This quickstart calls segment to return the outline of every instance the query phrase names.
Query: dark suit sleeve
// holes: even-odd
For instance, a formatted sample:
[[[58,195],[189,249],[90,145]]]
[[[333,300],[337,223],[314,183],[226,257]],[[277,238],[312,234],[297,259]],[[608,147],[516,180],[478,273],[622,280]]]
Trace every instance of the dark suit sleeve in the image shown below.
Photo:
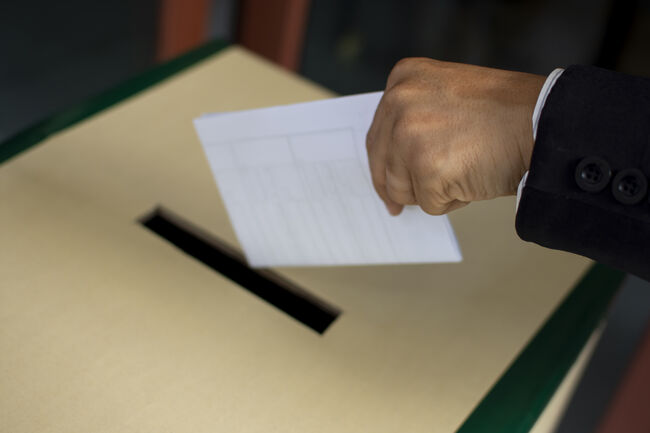
[[[540,117],[528,178],[522,192],[516,218],[516,229],[522,239],[550,248],[576,253],[629,272],[650,280],[650,203],[648,195],[648,180],[650,176],[650,79],[629,76],[589,66],[570,66],[558,79],[548,96]]]

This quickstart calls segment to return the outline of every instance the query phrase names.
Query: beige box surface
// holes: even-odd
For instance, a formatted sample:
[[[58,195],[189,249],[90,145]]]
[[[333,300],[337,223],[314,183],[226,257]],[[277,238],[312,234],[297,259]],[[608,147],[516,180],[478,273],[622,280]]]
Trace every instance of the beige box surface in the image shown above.
[[[137,220],[159,204],[233,245],[238,245],[190,120],[203,113],[259,107],[331,97],[329,92],[233,47],[51,138],[0,167],[0,431],[5,432],[305,432],[450,432],[455,431],[588,267],[589,261],[572,255],[550,251],[519,241],[514,231],[514,199],[475,203],[450,215],[465,258],[461,264],[277,269],[279,273],[343,311],[340,316],[322,336],[186,255],[139,224]]]

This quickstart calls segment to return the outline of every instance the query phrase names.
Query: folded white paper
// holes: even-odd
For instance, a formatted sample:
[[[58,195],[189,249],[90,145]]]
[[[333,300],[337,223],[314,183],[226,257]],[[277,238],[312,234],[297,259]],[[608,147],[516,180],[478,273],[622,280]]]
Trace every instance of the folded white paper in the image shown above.
[[[194,123],[233,226],[249,263],[252,267],[319,265],[347,265],[461,261],[462,257],[450,223],[446,216],[430,216],[415,206],[408,206],[399,217],[390,216],[372,187],[365,145],[365,137],[381,96],[380,92],[299,104],[208,115],[195,119]]]

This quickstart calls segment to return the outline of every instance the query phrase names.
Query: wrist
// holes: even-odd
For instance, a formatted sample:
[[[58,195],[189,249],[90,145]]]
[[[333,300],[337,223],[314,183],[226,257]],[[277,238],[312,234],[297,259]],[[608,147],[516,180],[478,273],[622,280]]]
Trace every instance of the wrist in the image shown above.
[[[517,148],[519,155],[519,159],[513,167],[514,171],[509,175],[512,176],[510,185],[509,194],[515,194],[517,190],[517,186],[524,174],[529,168],[534,146],[534,126],[531,120],[534,116],[535,108],[545,81],[546,77],[538,75],[528,74],[520,74],[523,78],[518,85],[515,86],[515,91],[519,100],[519,104],[517,116],[517,120],[511,119],[511,127],[517,127],[518,131],[516,132]]]
[[[516,202],[516,207],[518,210],[519,203],[523,189],[526,184],[526,181],[532,157],[532,148],[535,142],[537,134],[537,130],[540,116],[546,102],[546,100],[557,80],[565,70],[562,68],[556,68],[546,79],[539,93],[535,106],[531,120],[532,129],[531,146],[531,151],[530,156],[526,161],[526,169],[522,176],[517,189]]]
[[[536,139],[539,120],[542,111],[546,102],[546,100],[552,89],[555,83],[564,71],[564,68],[557,68],[549,74],[544,83],[539,93],[535,106],[532,117],[532,125],[533,141]]]

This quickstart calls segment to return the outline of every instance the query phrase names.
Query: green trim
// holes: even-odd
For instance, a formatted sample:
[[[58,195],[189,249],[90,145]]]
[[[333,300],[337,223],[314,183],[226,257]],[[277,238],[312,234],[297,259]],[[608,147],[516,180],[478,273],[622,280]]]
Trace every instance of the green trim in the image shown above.
[[[523,433],[529,431],[551,398],[603,316],[614,295],[625,277],[625,273],[597,264],[592,267],[551,316],[462,425],[456,433],[490,433],[494,432]]]
[[[159,65],[137,76],[132,78],[109,90],[90,99],[51,116],[16,134],[0,144],[0,164],[45,139],[51,135],[75,124],[138,93],[160,82],[169,77],[219,51],[228,45],[225,41],[215,40],[199,47],[170,61]]]

